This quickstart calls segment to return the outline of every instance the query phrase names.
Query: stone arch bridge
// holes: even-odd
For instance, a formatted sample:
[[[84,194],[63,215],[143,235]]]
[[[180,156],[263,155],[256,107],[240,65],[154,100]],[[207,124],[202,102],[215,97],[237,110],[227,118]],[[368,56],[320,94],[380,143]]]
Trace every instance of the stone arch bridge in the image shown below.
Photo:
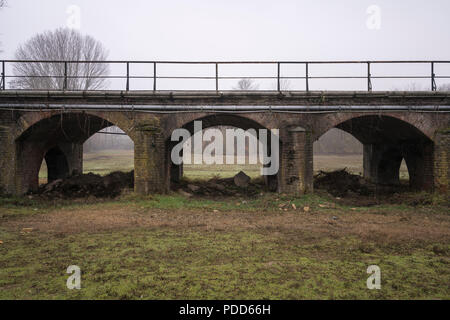
[[[93,91],[87,92],[65,91],[18,91],[6,90],[0,92],[0,189],[9,194],[23,194],[38,187],[38,172],[43,159],[47,161],[49,181],[60,178],[75,172],[82,172],[82,145],[89,137],[105,127],[115,125],[122,129],[134,142],[135,180],[135,191],[140,194],[165,193],[170,189],[170,181],[179,178],[181,169],[170,161],[170,153],[174,143],[170,141],[171,133],[178,128],[185,128],[192,131],[194,120],[203,120],[203,128],[219,125],[228,125],[244,129],[255,128],[279,129],[280,143],[280,169],[277,175],[266,177],[270,188],[275,191],[296,194],[313,191],[313,142],[330,129],[337,127],[355,136],[364,146],[364,176],[377,183],[386,184],[398,183],[400,162],[405,159],[410,176],[411,188],[447,192],[449,187],[450,113],[450,97],[447,92],[289,92],[260,91],[256,92],[236,91],[223,92],[155,91]]]

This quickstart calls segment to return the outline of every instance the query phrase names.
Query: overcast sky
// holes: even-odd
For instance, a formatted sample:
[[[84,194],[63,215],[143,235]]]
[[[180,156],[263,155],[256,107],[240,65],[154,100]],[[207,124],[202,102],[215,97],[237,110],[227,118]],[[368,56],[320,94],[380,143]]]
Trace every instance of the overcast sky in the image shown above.
[[[91,35],[102,42],[109,50],[109,59],[148,60],[302,60],[435,59],[450,60],[450,0],[311,0],[307,1],[281,0],[276,1],[254,0],[171,0],[157,1],[131,0],[127,1],[111,0],[9,0],[8,7],[0,11],[0,30],[3,53],[0,53],[1,58],[14,58],[14,52],[18,46],[36,33],[65,26],[74,19],[67,9],[72,5],[80,7],[80,32]]]

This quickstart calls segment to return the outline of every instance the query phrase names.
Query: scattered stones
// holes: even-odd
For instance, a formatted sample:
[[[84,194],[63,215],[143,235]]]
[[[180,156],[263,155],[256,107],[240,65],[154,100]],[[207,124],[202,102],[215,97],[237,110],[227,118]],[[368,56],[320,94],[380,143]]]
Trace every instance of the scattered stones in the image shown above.
[[[180,195],[184,196],[189,198],[193,196],[192,194],[184,191],[185,190],[179,189],[178,192]]]
[[[333,196],[337,198],[359,194],[360,195],[368,195],[370,191],[365,181],[361,176],[352,174],[348,172],[346,168],[330,172],[321,171],[316,175],[314,177],[314,186],[319,189],[324,189]]]
[[[248,187],[251,178],[242,171],[239,172],[239,173],[234,176],[234,182],[236,186],[241,187]]]
[[[262,188],[264,188],[264,180],[258,179],[253,181],[245,173],[241,172],[235,176],[240,176],[239,180],[250,180],[246,183],[246,187],[240,187],[235,184],[235,177],[223,178],[215,177],[206,181],[195,181],[183,179],[181,181],[172,183],[172,189],[175,191],[182,190],[192,195],[201,196],[209,196],[213,197],[220,196],[228,196],[239,197],[243,195],[246,196],[256,196],[261,193]],[[242,203],[246,203],[245,199]]]
[[[310,211],[310,207],[306,206],[303,208],[304,213],[305,212],[309,212]]]
[[[113,172],[103,177],[93,173],[73,175],[64,179],[58,179],[40,187],[37,193],[43,196],[55,198],[82,198],[92,196],[98,198],[102,197],[107,198],[113,198],[121,194],[122,190],[128,188],[133,188],[134,184],[134,171],[126,173],[117,171],[118,172]]]
[[[194,193],[199,191],[200,189],[201,188],[192,184],[189,184],[188,183],[187,188]]]

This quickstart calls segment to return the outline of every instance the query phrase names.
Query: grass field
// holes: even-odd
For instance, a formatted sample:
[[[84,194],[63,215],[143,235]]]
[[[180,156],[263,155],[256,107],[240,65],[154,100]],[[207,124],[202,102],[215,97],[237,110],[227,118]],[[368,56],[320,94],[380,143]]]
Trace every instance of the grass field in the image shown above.
[[[175,194],[141,197],[129,192],[114,200],[89,198],[77,200],[41,200],[35,197],[0,198],[0,299],[450,299],[450,211],[444,196],[411,193],[392,196],[399,201],[379,202],[366,206],[347,203],[320,192],[295,198],[283,194],[263,193],[257,197],[188,198]],[[67,268],[70,264],[81,267],[81,290],[70,290],[66,288]],[[366,285],[368,266],[374,264],[381,268],[381,290],[369,290]],[[98,154],[89,158],[91,163],[84,168],[96,169],[100,163],[112,163],[109,167],[111,171],[118,169],[115,160],[99,158]],[[322,160],[330,169],[336,166],[336,159],[327,163]]]

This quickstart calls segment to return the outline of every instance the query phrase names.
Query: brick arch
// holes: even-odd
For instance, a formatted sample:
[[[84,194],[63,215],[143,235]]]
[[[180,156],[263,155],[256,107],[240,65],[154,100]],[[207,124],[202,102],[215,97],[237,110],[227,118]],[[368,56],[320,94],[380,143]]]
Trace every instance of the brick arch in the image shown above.
[[[264,129],[277,128],[274,121],[268,117],[259,115],[255,117],[251,115],[240,115],[225,113],[216,114],[218,113],[200,114],[196,113],[194,114],[186,114],[182,116],[175,117],[174,122],[166,129],[165,134],[166,155],[165,159],[166,175],[166,184],[170,187],[171,181],[179,181],[183,173],[183,165],[176,165],[171,162],[170,155],[173,146],[179,142],[171,142],[171,135],[174,130],[180,128],[187,129],[192,135],[194,132],[194,121],[202,121],[202,129],[218,126],[230,126],[239,128],[245,130],[250,129],[254,129],[258,132],[259,129]],[[274,191],[278,188],[278,175],[272,176],[265,176],[265,181],[269,190]],[[267,140],[270,146],[270,134]],[[283,144],[280,136],[280,146]]]
[[[196,121],[202,120],[204,122],[203,129],[215,126],[231,126],[244,129],[252,128],[257,129],[278,129],[278,119],[275,119],[273,114],[266,113],[250,114],[210,113],[186,113],[184,114],[179,114],[174,117],[167,117],[163,120],[166,125],[164,131],[164,140],[169,140],[174,129],[183,128],[190,129],[190,126]]]
[[[135,139],[135,134],[134,129],[135,123],[134,118],[128,117],[123,113],[114,112],[78,111],[69,112],[53,111],[42,111],[40,112],[28,112],[21,115],[17,122],[18,125],[15,127],[14,140],[20,139],[27,131],[40,122],[53,117],[63,116],[77,115],[97,118],[104,121],[105,125],[98,130],[100,130],[109,126],[117,126],[123,131],[134,141]],[[90,134],[92,135],[99,131],[97,131]]]
[[[66,162],[68,168],[56,168],[54,172],[56,178],[63,178],[73,173],[82,171],[82,144],[90,137],[102,129],[110,126],[116,125],[127,133],[134,142],[133,122],[125,120],[123,115],[111,113],[75,112],[53,112],[38,112],[28,113],[18,119],[18,125],[15,132],[16,156],[16,192],[20,194],[37,189],[39,185],[38,177],[39,169],[44,158],[51,162],[53,166]],[[60,152],[51,152],[59,149]]]
[[[337,116],[335,122],[327,123],[328,127],[341,129],[349,133],[359,140],[364,145],[364,176],[374,182],[381,184],[400,184],[399,173],[401,161],[404,159],[408,168],[410,187],[417,189],[428,189],[432,186],[433,164],[432,158],[434,145],[430,130],[427,135],[425,129],[432,128],[426,121],[411,123],[409,116],[401,117],[397,114],[371,114],[364,113],[355,115]],[[421,125],[416,127],[417,123]]]
[[[355,119],[366,117],[381,117],[395,119],[401,123],[409,125],[411,129],[421,133],[425,137],[432,141],[434,140],[436,125],[433,124],[433,120],[430,116],[414,113],[399,112],[385,113],[381,114],[377,112],[367,112],[353,113],[340,112],[338,113],[330,113],[318,118],[313,130],[313,140],[316,141],[324,134],[333,128],[345,127],[344,124]]]

